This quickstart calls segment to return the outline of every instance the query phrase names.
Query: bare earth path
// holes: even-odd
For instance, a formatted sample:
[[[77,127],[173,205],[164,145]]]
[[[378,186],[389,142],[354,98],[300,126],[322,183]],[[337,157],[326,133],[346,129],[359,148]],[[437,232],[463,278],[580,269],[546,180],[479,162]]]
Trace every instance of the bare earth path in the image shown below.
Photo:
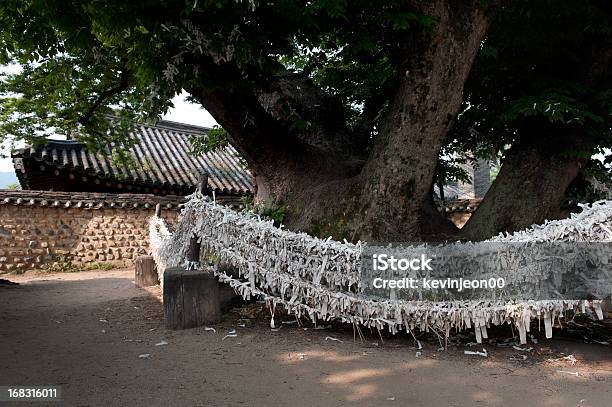
[[[446,352],[437,351],[437,344],[430,343],[417,355],[411,340],[405,336],[385,341],[384,346],[375,346],[376,336],[368,334],[366,343],[353,342],[352,329],[314,330],[312,325],[285,324],[279,331],[270,331],[268,319],[261,315],[242,321],[237,313],[229,313],[223,322],[214,326],[215,332],[201,328],[177,332],[163,329],[159,290],[134,289],[132,270],[68,274],[11,276],[10,280],[22,283],[17,287],[0,287],[0,385],[58,384],[63,386],[64,400],[60,405],[75,406],[427,406],[435,407],[454,406],[593,406],[608,407],[612,405],[612,352],[610,346],[564,340],[540,341],[531,353],[486,345],[490,357],[462,355],[465,347],[452,347]],[[575,355],[577,362],[546,360],[560,356],[560,352]],[[234,328],[238,337],[221,338]],[[515,360],[522,354],[528,354],[527,360]],[[342,341],[325,340],[329,335]],[[168,344],[156,347],[163,340]]]

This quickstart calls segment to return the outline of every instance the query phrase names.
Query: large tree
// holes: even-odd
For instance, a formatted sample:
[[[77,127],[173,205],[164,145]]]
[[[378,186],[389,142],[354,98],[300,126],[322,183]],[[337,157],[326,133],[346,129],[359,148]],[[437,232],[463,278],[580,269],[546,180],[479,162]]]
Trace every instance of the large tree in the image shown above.
[[[611,13],[612,3],[603,1],[538,1],[534,2],[517,2],[496,16],[465,87],[464,112],[449,136],[458,150],[475,152],[482,157],[489,157],[503,151],[503,164],[496,180],[476,213],[462,231],[463,237],[478,238],[527,227],[534,223],[565,215],[571,188],[577,179],[597,175],[609,178],[598,161],[591,159],[592,155],[611,146],[612,79],[610,65],[612,61]]]
[[[608,59],[596,60],[601,51],[609,52],[609,14],[604,2],[564,1],[565,13],[551,14],[558,2],[541,1],[510,4],[476,0],[370,1],[321,0],[223,1],[148,0],[140,2],[86,0],[6,1],[0,5],[0,64],[18,63],[23,71],[5,77],[0,85],[0,134],[36,141],[50,131],[73,135],[94,145],[111,142],[125,143],[126,130],[134,120],[154,120],[171,106],[170,99],[183,90],[210,112],[226,132],[228,141],[242,154],[255,176],[260,200],[286,206],[288,226],[335,238],[378,240],[444,239],[458,233],[435,207],[432,192],[443,149],[492,156],[513,145],[489,196],[465,232],[470,238],[482,238],[504,229],[512,229],[551,215],[581,165],[556,170],[557,159],[564,159],[577,143],[585,144],[581,128],[595,129],[588,143],[590,151],[601,146],[601,132],[609,131],[609,105],[600,86],[608,86]],[[553,80],[584,84],[588,90],[562,86],[565,103],[552,117],[543,102],[556,87],[536,84],[567,57],[583,76],[560,75]],[[501,195],[517,193],[524,176],[547,179],[546,189],[558,195],[536,194],[526,201],[543,209],[525,213],[519,199],[505,206],[496,205]],[[542,54],[542,48],[559,46],[570,31],[581,35],[568,43],[567,50]],[[551,17],[542,33],[526,31],[524,25],[544,16]],[[541,147],[562,129],[563,148],[553,152]],[[577,111],[585,117],[576,126],[566,120]],[[530,43],[525,33],[532,33],[540,40]],[[592,49],[580,52],[594,38]],[[117,117],[109,126],[108,114]],[[567,12],[573,17],[567,29]],[[599,23],[598,30],[585,29]]]

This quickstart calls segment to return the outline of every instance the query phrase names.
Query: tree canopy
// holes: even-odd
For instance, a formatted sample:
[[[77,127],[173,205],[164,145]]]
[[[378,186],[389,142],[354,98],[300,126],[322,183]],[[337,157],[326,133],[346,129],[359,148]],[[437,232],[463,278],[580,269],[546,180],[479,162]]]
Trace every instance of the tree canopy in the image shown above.
[[[2,134],[28,139],[53,131],[97,139],[103,133],[117,128],[110,125],[105,116],[112,114],[143,120],[156,119],[170,107],[170,100],[184,89],[204,86],[212,90],[224,86],[219,80],[219,67],[229,68],[222,74],[226,81],[240,80],[239,86],[272,91],[279,75],[299,74],[308,77],[343,106],[345,125],[356,127],[365,104],[381,109],[382,92],[393,85],[401,59],[403,37],[413,31],[426,30],[436,22],[434,18],[406,9],[404,1],[372,2],[321,1],[307,2],[286,0],[262,3],[243,1],[153,1],[135,2],[113,1],[10,1],[3,4],[1,17],[4,29],[0,39],[1,64],[19,64],[24,71],[3,77],[2,92],[19,97],[2,99]],[[287,104],[276,106],[293,126],[309,126],[309,112],[301,112]]]
[[[490,1],[351,1],[339,0],[207,1],[151,0],[131,2],[109,0],[29,1],[7,0],[0,5],[0,65],[18,64],[21,72],[1,75],[0,84],[0,137],[13,137],[35,142],[55,132],[86,141],[92,148],[114,142],[118,149],[128,142],[127,129],[136,121],[156,120],[171,107],[171,99],[184,90],[214,116],[255,174],[260,197],[288,207],[289,225],[323,235],[331,234],[338,238],[415,239],[433,235],[446,237],[458,233],[437,214],[432,199],[432,184],[466,176],[452,162],[477,157],[506,161],[480,217],[475,217],[469,238],[480,238],[557,215],[570,184],[583,174],[606,176],[606,169],[589,159],[593,153],[611,147],[612,91],[610,87],[611,7],[607,1],[549,0],[504,2]],[[532,198],[509,203],[503,209],[496,205],[532,177]],[[533,215],[503,217],[501,212],[516,213],[537,204]],[[546,194],[537,193],[538,178],[548,180],[540,185]],[[331,193],[339,198],[331,205]]]

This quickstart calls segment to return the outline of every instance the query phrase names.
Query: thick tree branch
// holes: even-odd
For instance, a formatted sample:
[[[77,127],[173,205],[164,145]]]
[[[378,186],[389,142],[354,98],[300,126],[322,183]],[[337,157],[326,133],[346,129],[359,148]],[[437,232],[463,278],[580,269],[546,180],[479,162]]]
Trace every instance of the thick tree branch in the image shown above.
[[[357,165],[343,149],[347,136],[343,128],[342,109],[333,99],[329,98],[308,80],[279,68],[279,73],[268,80],[254,83],[243,78],[243,72],[231,62],[217,62],[210,56],[198,56],[187,62],[196,65],[202,73],[198,81],[193,81],[186,90],[206,108],[227,131],[229,141],[242,154],[256,174],[269,180],[278,177],[278,166],[285,166],[283,172],[307,168],[314,172],[326,175],[332,179],[356,172]],[[301,127],[299,120],[312,120],[310,126]]]
[[[529,227],[534,224],[542,223],[546,219],[557,219],[563,216],[561,209],[566,190],[588,159],[571,153],[585,146],[584,139],[571,130],[561,126],[546,123],[538,126],[532,124],[521,141],[514,144],[506,154],[499,174],[476,211],[461,230],[461,236],[470,240],[481,240],[489,238],[501,232],[511,232]]]
[[[355,152],[351,148],[351,140],[346,124],[341,101],[336,97],[328,95],[303,75],[290,72],[279,66],[279,72],[269,87],[257,91],[258,99],[264,109],[290,129],[299,138],[308,144],[324,151],[340,155],[351,155]]]
[[[85,125],[89,124],[91,120],[95,113],[105,101],[114,96],[128,89],[129,85],[129,74],[126,66],[124,65],[122,69],[120,74],[119,83],[115,86],[108,89],[100,93],[96,99],[90,107],[85,114],[78,119],[78,123]]]
[[[599,126],[591,124],[590,132],[582,125],[575,125],[564,123],[551,123],[547,118],[524,118],[518,127],[518,135],[502,164],[502,168],[478,209],[461,231],[461,235],[469,239],[478,240],[485,239],[504,231],[516,231],[542,222],[546,219],[554,219],[566,215],[561,209],[567,188],[577,176],[592,154],[602,134],[610,131],[605,124]],[[608,38],[597,41],[591,41],[589,47],[585,47],[582,57],[583,70],[576,71],[575,81],[593,89],[607,89],[611,76],[610,63],[612,59],[612,48]],[[597,113],[605,117],[610,112],[602,111]],[[520,196],[516,196],[516,191],[521,191]]]
[[[274,185],[275,189],[289,192],[303,189],[320,181],[321,177],[332,179],[344,177],[352,170],[349,166],[351,162],[315,145],[311,144],[304,134],[291,128],[284,120],[280,120],[261,104],[260,93],[240,77],[240,72],[229,64],[220,66],[209,60],[199,62],[207,78],[201,78],[203,85],[195,82],[186,90],[208,110],[227,131],[229,141],[247,161],[257,181],[259,198],[284,199],[280,194],[265,190],[264,185]],[[206,85],[214,82],[214,86]]]
[[[473,61],[488,28],[489,19],[482,4],[478,0],[458,2],[438,0],[424,3],[418,12],[437,17],[437,22],[432,32],[406,51],[406,60],[397,90],[374,144],[369,158],[361,173],[365,183],[363,196],[369,198],[363,205],[363,228],[369,229],[365,235],[380,236],[388,235],[388,239],[406,240],[407,236],[423,236],[423,223],[430,221],[428,216],[423,210],[431,198],[438,153],[461,105],[463,97],[463,87]],[[369,214],[388,213],[388,220],[369,219]],[[397,222],[403,222],[402,228],[398,228]],[[395,199],[400,204],[390,204]]]
[[[266,44],[262,42],[257,59],[252,66],[239,65],[234,58],[226,56],[223,50],[232,48],[232,44],[209,46],[207,40],[197,27],[208,24],[208,15],[195,12],[184,23],[191,37],[203,45],[189,51],[194,60],[188,63],[198,66],[198,71],[209,78],[209,82],[220,88],[215,93],[226,93],[232,88],[233,97],[242,97],[249,103],[241,103],[250,120],[266,119],[262,117],[262,112],[277,122],[275,135],[285,144],[289,138],[294,138],[296,143],[303,144],[323,154],[346,157],[350,161],[354,151],[351,147],[351,138],[345,121],[343,107],[339,98],[328,94],[314,84],[306,74],[288,71],[276,58],[276,52],[266,49]],[[191,88],[199,88],[198,83]],[[195,93],[203,94],[195,89]]]

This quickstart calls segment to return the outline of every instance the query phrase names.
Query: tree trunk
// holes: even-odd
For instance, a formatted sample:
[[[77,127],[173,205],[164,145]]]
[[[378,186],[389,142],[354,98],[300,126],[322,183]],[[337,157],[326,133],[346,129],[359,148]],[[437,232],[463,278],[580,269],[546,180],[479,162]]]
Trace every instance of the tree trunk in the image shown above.
[[[567,188],[576,177],[581,167],[587,160],[560,152],[551,154],[552,145],[547,151],[540,146],[526,146],[518,144],[508,151],[496,179],[480,205],[461,231],[461,237],[471,240],[484,240],[505,231],[511,232],[524,229],[534,224],[539,224],[548,219],[557,219],[563,216],[561,208]]]
[[[453,232],[452,224],[435,210],[431,197],[438,153],[461,105],[463,86],[487,28],[488,19],[477,1],[470,5],[438,1],[427,3],[421,12],[438,18],[435,28],[415,47],[405,51],[410,57],[401,73],[400,83],[369,157],[359,173],[352,174],[352,164],[343,168],[339,163],[347,161],[328,155],[321,159],[312,154],[306,161],[297,156],[285,159],[276,152],[263,164],[255,167],[258,189],[263,197],[274,197],[287,206],[288,212],[286,223],[290,228],[306,231],[323,237],[346,238],[351,240],[386,241],[422,240],[442,231],[447,235]]]
[[[367,157],[360,157],[350,145],[350,134],[333,119],[341,110],[334,111],[334,103],[325,101],[317,92],[311,92],[302,85],[293,88],[291,75],[284,76],[277,86],[272,85],[249,96],[243,96],[244,89],[233,89],[231,80],[213,89],[195,89],[189,90],[228,132],[229,140],[245,158],[255,176],[258,198],[285,206],[288,215],[284,223],[291,229],[305,231],[323,237],[332,236],[338,239],[381,241],[421,240],[427,235],[436,234],[435,227],[452,234],[453,228],[434,207],[431,196],[438,153],[461,105],[463,94],[463,86],[488,27],[489,19],[480,0],[456,1],[437,0],[419,2],[418,12],[438,19],[430,32],[406,40],[405,61],[398,75],[398,87],[391,97],[385,118]],[[282,114],[282,106],[301,103],[305,100],[321,108],[301,109],[308,118],[316,119],[318,131],[291,131]],[[320,143],[327,138],[334,142]],[[321,118],[324,112],[328,120]]]
[[[403,72],[400,85],[373,149],[372,153],[361,174],[364,186],[359,201],[359,218],[355,226],[360,232],[360,237],[368,240],[391,241],[421,240],[427,237],[429,223],[445,224],[442,218],[433,208],[431,197],[438,154],[447,134],[455,119],[463,99],[463,86],[488,26],[488,19],[483,9],[477,3],[471,4],[437,1],[428,3],[423,13],[435,16],[438,20],[432,35],[417,48],[410,50],[411,57]]]

